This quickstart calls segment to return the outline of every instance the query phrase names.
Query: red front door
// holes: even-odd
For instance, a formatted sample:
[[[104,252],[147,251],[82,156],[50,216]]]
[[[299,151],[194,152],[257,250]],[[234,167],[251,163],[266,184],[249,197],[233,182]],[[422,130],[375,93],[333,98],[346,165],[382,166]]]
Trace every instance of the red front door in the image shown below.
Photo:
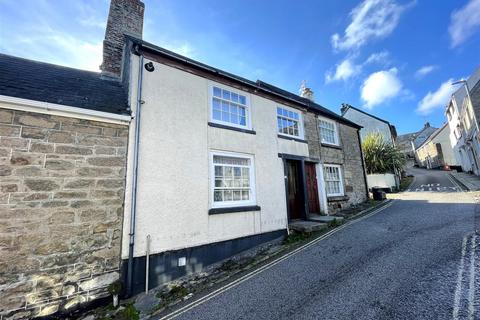
[[[316,173],[316,168],[314,163],[305,163],[306,182],[307,190],[308,203],[309,213],[320,213],[319,199],[318,194],[318,189]]]

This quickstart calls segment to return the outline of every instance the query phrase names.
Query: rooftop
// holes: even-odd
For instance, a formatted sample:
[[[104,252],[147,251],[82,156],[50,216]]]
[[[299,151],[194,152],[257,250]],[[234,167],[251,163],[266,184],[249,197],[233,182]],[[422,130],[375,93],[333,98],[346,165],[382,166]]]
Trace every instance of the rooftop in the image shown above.
[[[119,81],[102,77],[101,73],[87,71],[50,64],[7,55],[0,53],[0,95],[32,100],[99,111],[120,114],[129,114],[126,93]]]

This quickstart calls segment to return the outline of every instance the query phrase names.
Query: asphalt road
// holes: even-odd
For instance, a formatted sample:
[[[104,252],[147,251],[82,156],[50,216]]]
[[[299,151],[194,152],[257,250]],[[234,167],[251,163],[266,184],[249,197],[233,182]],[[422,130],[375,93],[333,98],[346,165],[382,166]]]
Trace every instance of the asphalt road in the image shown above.
[[[480,276],[476,275],[480,268],[480,235],[476,236],[474,231],[476,198],[474,194],[460,191],[444,172],[412,169],[416,177],[409,191],[398,195],[389,207],[376,214],[347,226],[323,240],[205,301],[201,299],[199,304],[177,315],[176,319],[393,319],[480,319]]]

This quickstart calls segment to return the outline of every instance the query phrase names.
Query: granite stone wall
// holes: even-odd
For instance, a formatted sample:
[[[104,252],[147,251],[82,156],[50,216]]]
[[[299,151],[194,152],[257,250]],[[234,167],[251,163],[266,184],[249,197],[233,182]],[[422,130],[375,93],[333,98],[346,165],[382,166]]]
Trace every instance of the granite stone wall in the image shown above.
[[[308,112],[304,114],[305,128],[305,137],[308,143],[310,157],[319,159],[323,164],[337,164],[342,166],[342,170],[345,194],[343,197],[327,197],[329,214],[334,214],[336,211],[347,208],[367,200],[366,191],[366,183],[364,175],[363,161],[361,153],[361,146],[358,137],[357,129],[337,122],[340,143],[339,147],[322,145],[320,139],[318,124],[318,117],[314,114]]]
[[[4,109],[0,109],[0,318],[5,319],[32,318],[72,309],[82,304],[108,295],[106,286],[119,278],[121,234],[122,225],[128,126]]]

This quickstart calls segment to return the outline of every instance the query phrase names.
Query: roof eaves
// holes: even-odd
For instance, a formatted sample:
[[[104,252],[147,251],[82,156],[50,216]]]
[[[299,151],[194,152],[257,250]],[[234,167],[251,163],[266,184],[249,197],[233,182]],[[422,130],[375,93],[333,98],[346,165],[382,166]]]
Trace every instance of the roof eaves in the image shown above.
[[[288,95],[280,93],[265,87],[257,82],[252,81],[219,69],[210,66],[160,47],[144,41],[140,39],[129,36],[125,36],[128,38],[134,43],[153,53],[160,54],[165,57],[179,61],[201,69],[241,83],[250,87],[256,90],[260,90],[271,95],[277,96],[307,108],[311,111],[337,120],[347,125],[354,127],[358,129],[363,127],[335,113],[318,104],[308,101],[303,100],[309,100],[298,96],[292,98],[295,94],[289,93]],[[264,82],[259,81],[265,85],[272,86]],[[285,90],[278,88],[279,89],[286,92]]]

